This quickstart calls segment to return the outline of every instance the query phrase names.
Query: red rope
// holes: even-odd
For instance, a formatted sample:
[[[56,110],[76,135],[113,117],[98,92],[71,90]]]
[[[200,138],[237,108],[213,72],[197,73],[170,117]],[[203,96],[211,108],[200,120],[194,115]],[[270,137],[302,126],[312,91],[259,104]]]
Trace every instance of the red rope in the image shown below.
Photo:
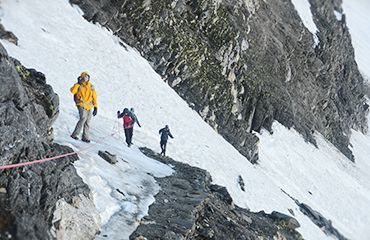
[[[78,153],[76,152],[72,152],[68,153],[52,157],[27,162],[20,163],[7,165],[1,166],[0,165],[0,170],[8,169],[18,167],[34,164],[39,163],[43,163],[49,161],[59,159],[68,156],[73,155]]]
[[[0,170],[8,169],[18,167],[35,164],[42,163],[58,159],[62,158],[76,154],[83,152],[92,147],[94,145],[90,145],[90,146],[82,150],[78,151],[76,151],[59,155],[53,157],[45,158],[37,160],[26,162],[21,163],[13,164],[8,165],[0,166]],[[116,134],[117,133],[113,133],[111,134],[104,136],[106,137],[100,138],[100,142],[101,141],[110,136],[112,136]]]

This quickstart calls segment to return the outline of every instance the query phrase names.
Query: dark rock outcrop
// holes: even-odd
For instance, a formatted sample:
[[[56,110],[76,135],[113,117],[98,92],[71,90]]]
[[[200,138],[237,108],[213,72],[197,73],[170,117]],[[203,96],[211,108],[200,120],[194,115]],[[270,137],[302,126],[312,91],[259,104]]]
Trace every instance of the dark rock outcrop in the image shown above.
[[[117,156],[107,151],[98,151],[98,155],[106,161],[110,163],[110,164],[114,164],[118,162],[117,160]]]
[[[238,178],[238,183],[242,191],[245,191],[245,184],[243,179],[242,176],[239,175]]]
[[[12,32],[5,30],[4,26],[0,23],[0,39],[3,39],[15,44],[16,45],[18,45],[18,39]]]
[[[292,199],[296,204],[299,208],[299,210],[309,218],[316,225],[326,234],[334,237],[339,240],[348,240],[348,238],[344,237],[332,224],[331,220],[329,220],[322,215],[322,214],[317,211],[313,209],[308,205],[304,203],[302,203],[297,199],[293,197],[289,194],[283,190],[282,191],[282,192]]]
[[[45,76],[33,69],[26,69],[17,61],[8,56],[4,48],[0,45],[0,145],[0,165],[5,165],[29,161],[54,156],[72,151],[72,149],[52,142],[52,130],[51,125],[58,115],[59,100],[57,95],[53,92],[52,87],[46,84]],[[0,176],[0,189],[4,189],[0,194],[0,238],[23,239],[54,239],[51,231],[53,215],[57,201],[62,199],[71,204],[73,196],[83,195],[90,196],[90,190],[78,175],[72,163],[79,158],[75,155],[54,161],[6,170],[2,170]]]
[[[318,212],[314,210],[306,204],[304,203],[299,203],[298,201],[296,202],[299,207],[300,211],[310,218],[312,221],[314,223],[328,235],[336,236],[335,237],[336,239],[341,240],[348,240],[348,238],[344,237],[332,224],[331,220],[326,219],[323,215]]]
[[[304,26],[291,1],[235,0],[218,1],[210,0],[128,0],[123,2],[111,0],[70,0],[71,3],[77,4],[83,9],[85,18],[90,21],[97,22],[110,29],[125,42],[138,49],[160,75],[217,131],[253,163],[258,160],[257,147],[258,139],[252,132],[265,128],[271,131],[272,122],[276,120],[289,128],[293,127],[304,136],[307,141],[316,144],[313,134],[317,130],[350,159],[355,160],[348,146],[351,128],[367,132],[366,113],[368,107],[365,102],[363,80],[356,65],[349,32],[344,17],[339,22],[334,15],[334,9],[341,12],[341,0],[328,1],[310,0],[312,13],[319,31],[317,35],[320,42],[315,47],[313,36]]]
[[[301,235],[294,229],[300,226],[294,218],[280,213],[267,214],[263,212],[254,213],[234,205],[231,197],[224,186],[211,185],[211,177],[207,171],[181,163],[175,161],[167,157],[162,157],[147,148],[140,149],[147,155],[164,163],[169,164],[174,167],[175,173],[168,177],[156,179],[161,188],[160,192],[155,196],[156,200],[149,208],[149,215],[143,218],[140,224],[136,230],[130,237],[130,239],[161,239],[165,240],[176,239],[261,239],[301,239]]]

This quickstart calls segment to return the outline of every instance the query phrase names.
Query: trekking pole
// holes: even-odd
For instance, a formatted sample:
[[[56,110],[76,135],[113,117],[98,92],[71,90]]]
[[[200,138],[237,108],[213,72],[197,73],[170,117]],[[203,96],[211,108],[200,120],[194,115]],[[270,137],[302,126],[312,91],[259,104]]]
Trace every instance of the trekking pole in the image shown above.
[[[114,136],[118,131],[117,126],[117,125],[115,121],[114,120],[112,130]]]
[[[118,139],[121,140],[121,128],[119,119],[117,117],[117,125],[118,131],[117,129],[118,135]]]

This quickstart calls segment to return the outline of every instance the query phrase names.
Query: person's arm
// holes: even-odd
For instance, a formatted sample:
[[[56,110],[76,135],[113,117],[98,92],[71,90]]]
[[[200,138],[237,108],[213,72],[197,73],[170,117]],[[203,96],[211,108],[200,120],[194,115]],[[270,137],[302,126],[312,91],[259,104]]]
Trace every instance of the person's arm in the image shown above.
[[[93,102],[92,100],[94,108],[97,108],[98,107],[97,94],[95,88],[93,91],[93,95],[92,93],[93,97]]]
[[[136,115],[135,114],[135,118],[137,123],[140,128],[141,126],[141,124],[140,124],[138,119]]]
[[[117,111],[117,118],[122,118],[124,115],[123,111],[121,114],[120,111]]]
[[[95,88],[92,93],[93,97],[93,100],[92,100],[94,108],[93,111],[93,116],[96,116],[97,114],[98,107],[97,96],[97,95]]]
[[[76,94],[78,91],[79,86],[80,88],[80,84],[76,83],[70,88],[70,92],[73,94]]]
[[[159,134],[161,134],[163,132],[164,128],[163,128],[159,130]]]
[[[172,132],[168,131],[168,135],[172,138],[174,138],[171,133]]]

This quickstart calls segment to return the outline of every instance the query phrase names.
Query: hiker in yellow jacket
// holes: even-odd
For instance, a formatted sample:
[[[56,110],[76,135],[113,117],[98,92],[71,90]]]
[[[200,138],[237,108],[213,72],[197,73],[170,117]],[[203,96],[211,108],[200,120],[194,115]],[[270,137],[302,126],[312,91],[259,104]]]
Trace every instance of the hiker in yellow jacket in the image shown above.
[[[82,72],[78,79],[78,83],[74,84],[70,90],[74,96],[74,100],[78,109],[79,113],[79,120],[76,125],[75,129],[72,134],[71,137],[77,140],[82,128],[83,128],[82,141],[89,143],[90,142],[89,135],[89,129],[90,125],[91,115],[96,116],[97,112],[97,96],[96,91],[94,87],[90,81],[90,75],[86,72]],[[93,107],[93,113],[90,112]]]

